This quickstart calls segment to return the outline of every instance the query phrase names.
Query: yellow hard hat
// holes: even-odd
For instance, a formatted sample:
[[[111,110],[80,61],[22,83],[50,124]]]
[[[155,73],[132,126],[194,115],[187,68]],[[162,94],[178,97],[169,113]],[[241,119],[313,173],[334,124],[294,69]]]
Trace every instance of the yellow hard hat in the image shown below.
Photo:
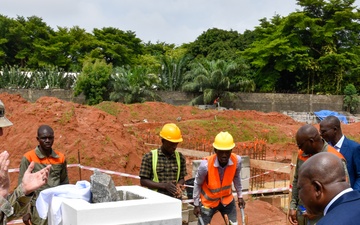
[[[162,137],[164,139],[174,143],[178,143],[183,141],[180,129],[179,128],[176,124],[172,123],[167,123],[169,124],[165,124],[160,132],[160,137]]]
[[[235,144],[233,138],[231,134],[227,132],[220,132],[215,138],[213,145],[214,148],[218,150],[232,150],[235,146]]]

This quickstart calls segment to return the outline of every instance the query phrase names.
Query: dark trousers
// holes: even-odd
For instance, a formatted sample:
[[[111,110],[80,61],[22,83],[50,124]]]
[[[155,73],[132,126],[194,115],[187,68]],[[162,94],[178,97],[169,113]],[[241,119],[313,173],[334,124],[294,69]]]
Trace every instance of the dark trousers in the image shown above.
[[[223,206],[220,202],[219,205],[217,207],[211,208],[207,208],[202,205],[201,206],[201,218],[199,218],[198,223],[198,225],[202,225],[201,224],[200,220],[202,219],[205,225],[210,224],[212,218],[214,214],[218,211],[220,212],[223,218],[224,218],[225,213],[228,217],[229,221],[231,221],[232,224],[237,224],[237,214],[235,201],[233,198],[233,201],[229,204],[225,206]]]

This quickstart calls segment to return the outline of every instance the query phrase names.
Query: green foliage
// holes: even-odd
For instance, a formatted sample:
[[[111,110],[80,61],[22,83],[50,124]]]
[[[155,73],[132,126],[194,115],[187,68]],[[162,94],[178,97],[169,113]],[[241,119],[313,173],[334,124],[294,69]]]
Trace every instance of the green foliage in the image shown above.
[[[113,91],[110,94],[110,100],[118,102],[121,101],[127,104],[141,102],[143,102],[147,100],[151,101],[160,100],[159,96],[154,92],[155,88],[159,83],[158,77],[154,74],[148,73],[148,69],[143,67],[128,68],[120,67],[115,68],[115,73],[111,75]]]
[[[354,85],[352,84],[350,84],[346,86],[344,90],[344,102],[345,110],[349,112],[354,113],[356,110],[360,102],[360,99],[357,93],[357,91]]]
[[[270,21],[263,19],[260,25],[255,31],[257,35],[255,40],[250,47],[244,51],[244,56],[258,72],[255,78],[258,89],[266,91],[272,90],[276,92],[325,93],[339,94],[343,83],[346,78],[354,69],[359,67],[360,60],[359,55],[360,42],[358,36],[360,29],[359,23],[360,19],[359,11],[354,10],[353,4],[354,0],[348,1],[343,0],[331,1],[305,0],[298,0],[298,4],[303,7],[303,11],[294,12],[283,18],[276,16]],[[259,81],[269,80],[269,76],[272,82],[270,87],[268,82],[258,83]]]
[[[188,49],[189,54],[197,58],[205,58],[210,61],[219,59],[228,60],[234,60],[237,56],[236,54],[239,48],[240,50],[242,46],[240,35],[237,31],[229,31],[213,28],[206,31],[202,33],[193,43],[189,44]]]
[[[250,86],[251,81],[246,79],[247,78],[238,79],[238,83],[231,83],[231,79],[239,75],[240,68],[238,64],[234,62],[227,62],[223,60],[210,61],[206,60],[203,60],[200,62],[192,64],[192,67],[185,77],[186,81],[182,87],[182,90],[186,92],[198,93],[202,93],[201,95],[192,100],[191,104],[212,104],[214,100],[218,97],[224,98],[231,99],[236,96],[230,90],[240,91],[242,86],[240,85],[245,85]]]
[[[64,72],[63,70],[58,68],[54,66],[48,66],[38,70],[32,72],[30,79],[30,88],[39,89],[72,89],[75,82],[76,78],[75,74],[72,74]]]
[[[82,70],[77,79],[74,90],[74,95],[76,96],[82,93],[84,93],[86,99],[86,103],[90,105],[94,105],[99,103],[104,100],[108,100],[108,89],[110,82],[110,78],[112,71],[112,65],[107,65],[105,61],[96,59],[94,63],[90,61],[85,62]]]
[[[143,54],[145,55],[139,55],[137,58],[135,63],[137,66],[144,67],[148,68],[149,72],[152,73],[159,73],[157,72],[161,70],[161,63],[158,56],[156,56],[148,54]]]
[[[187,69],[187,65],[189,60],[189,57],[185,55],[181,55],[177,58],[178,57],[174,57],[165,55],[161,57],[161,63],[160,82],[161,80],[160,88],[165,90],[176,91],[181,89],[181,87],[184,83],[184,79],[185,73]]]
[[[127,66],[128,65],[132,66],[136,60],[137,55],[143,54],[143,47],[140,39],[136,37],[135,33],[131,31],[127,31],[125,32],[119,29],[111,27],[105,27],[107,28],[97,29],[92,30],[97,41],[97,45],[95,49],[94,48],[90,54],[92,58],[104,59],[108,64],[111,63],[115,67]]]
[[[16,89],[29,88],[30,86],[29,80],[29,76],[27,72],[23,72],[22,69],[16,66],[13,67],[9,66],[5,66],[0,68],[2,72],[0,78],[0,88]]]
[[[0,88],[19,89],[55,89],[53,88],[62,89],[72,89],[76,78],[74,74],[66,73],[60,69],[56,67],[50,67],[52,66],[45,67],[40,70],[30,71],[30,69],[17,67],[17,66],[12,67],[10,66],[5,66],[0,69],[2,73],[0,77]]]
[[[14,19],[0,15],[0,65],[4,68],[0,81],[0,86],[8,88],[71,88],[75,78],[66,77],[64,71],[80,72],[89,61],[102,60],[114,67],[147,67],[146,74],[154,74],[154,85],[149,88],[137,79],[139,84],[132,83],[132,96],[142,101],[139,93],[155,89],[180,90],[182,86],[187,91],[201,94],[194,102],[211,102],[215,96],[228,94],[239,91],[249,91],[270,92],[340,94],[346,84],[352,84],[356,87],[360,85],[360,10],[354,6],[354,0],[297,0],[300,9],[284,17],[277,15],[269,19],[263,18],[259,20],[259,25],[253,31],[247,30],[242,34],[236,31],[211,28],[204,32],[193,42],[178,47],[164,42],[144,43],[131,31],[124,31],[111,27],[95,29],[90,34],[77,26],[71,28],[57,27],[56,31],[51,28],[39,16],[26,17],[18,16]],[[93,104],[109,98],[108,93],[113,92],[110,75],[104,80],[96,80],[95,86],[85,84],[83,76],[75,93],[86,92],[90,99],[88,103]],[[217,72],[205,74],[196,71],[204,70],[203,59],[210,61],[222,60],[228,63],[235,63],[237,68],[227,75],[216,75]],[[226,83],[217,84],[212,81],[219,80]],[[35,75],[24,74],[25,71],[30,71]],[[113,97],[119,100],[118,94],[113,93]],[[161,83],[155,80],[155,75],[160,79]]]

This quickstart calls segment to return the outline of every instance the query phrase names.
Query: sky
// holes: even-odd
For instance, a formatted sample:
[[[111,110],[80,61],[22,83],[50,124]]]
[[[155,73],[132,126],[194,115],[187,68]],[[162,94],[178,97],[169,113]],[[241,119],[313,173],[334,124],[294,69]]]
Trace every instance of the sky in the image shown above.
[[[70,28],[74,26],[78,26],[91,33],[94,28],[113,27],[125,31],[132,31],[144,42],[162,42],[179,45],[195,41],[197,37],[209,29],[214,28],[226,30],[234,30],[242,33],[246,30],[253,30],[255,26],[259,26],[259,19],[266,18],[270,19],[275,15],[287,16],[290,13],[302,8],[296,4],[296,0],[56,0],[0,0],[0,14],[14,19],[18,16],[28,17],[33,16],[39,17],[49,26],[57,30],[57,26]],[[359,7],[360,0],[356,0],[355,6]]]

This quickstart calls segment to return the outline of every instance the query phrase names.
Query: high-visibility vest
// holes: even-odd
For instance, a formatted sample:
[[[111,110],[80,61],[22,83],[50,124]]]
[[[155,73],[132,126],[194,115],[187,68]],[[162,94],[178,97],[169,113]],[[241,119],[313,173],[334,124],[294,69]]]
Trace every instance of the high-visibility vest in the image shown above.
[[[341,159],[345,161],[346,161],[346,160],[342,154],[338,152],[335,148],[329,145],[328,144],[327,152],[331,153],[337,156]],[[312,156],[311,154],[307,155],[304,156],[304,152],[300,149],[298,152],[298,158],[303,161],[306,161],[308,159]]]
[[[155,150],[151,150],[152,154],[152,162],[153,176],[154,174],[153,181],[155,182],[159,182],[159,181],[156,168],[157,168],[158,153],[158,149],[153,149]],[[177,181],[176,179],[177,183],[180,177],[180,170],[181,165],[179,152],[175,150],[175,154],[178,168],[177,175]]]
[[[213,155],[206,158],[208,161],[208,173],[207,177],[202,185],[202,188],[200,194],[202,204],[207,207],[213,208],[218,206],[220,202],[224,205],[228,205],[233,200],[232,189],[232,184],[236,171],[237,162],[237,158],[236,154],[232,153],[230,157],[234,165],[227,166],[224,173],[223,179],[221,184],[218,168],[214,167],[214,163],[216,159],[216,155]]]
[[[350,182],[350,178],[348,172],[348,170],[346,166],[346,160],[343,155],[339,152],[333,147],[329,145],[328,144],[327,151],[327,152],[331,153],[335,155],[341,159],[344,163],[344,168],[346,176],[346,180],[349,184]],[[312,156],[311,154],[307,155],[304,155],[304,152],[300,149],[298,152],[298,158],[303,161],[305,161],[311,157]]]

